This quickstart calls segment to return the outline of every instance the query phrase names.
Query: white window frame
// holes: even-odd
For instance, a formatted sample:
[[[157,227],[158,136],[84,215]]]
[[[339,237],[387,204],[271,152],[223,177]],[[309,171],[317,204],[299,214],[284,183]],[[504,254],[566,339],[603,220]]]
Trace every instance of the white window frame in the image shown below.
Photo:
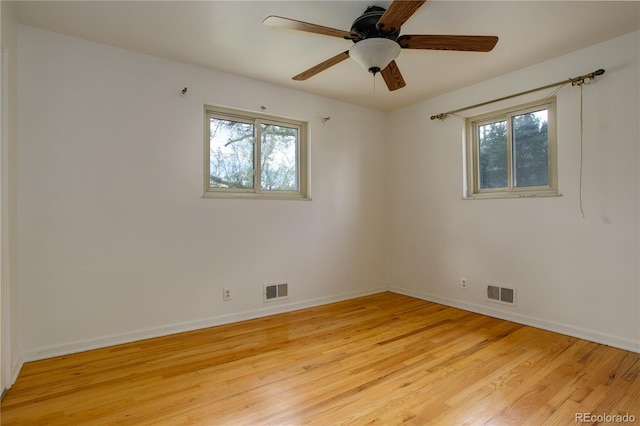
[[[218,106],[204,105],[204,198],[239,198],[286,199],[309,200],[308,195],[308,123],[304,121]],[[210,118],[225,119],[253,124],[255,130],[253,160],[254,188],[249,189],[233,188],[220,188],[210,187]],[[298,191],[261,190],[261,139],[259,135],[261,124],[270,124],[284,126],[297,129],[298,133],[296,166],[297,172]]]
[[[466,123],[466,145],[465,190],[464,199],[490,198],[510,198],[558,196],[557,167],[557,141],[556,98],[552,97],[520,105],[467,118]],[[513,145],[511,123],[511,117],[541,110],[545,108],[548,112],[548,138],[549,182],[548,186],[513,187]],[[498,121],[507,121],[507,188],[480,188],[478,126]]]

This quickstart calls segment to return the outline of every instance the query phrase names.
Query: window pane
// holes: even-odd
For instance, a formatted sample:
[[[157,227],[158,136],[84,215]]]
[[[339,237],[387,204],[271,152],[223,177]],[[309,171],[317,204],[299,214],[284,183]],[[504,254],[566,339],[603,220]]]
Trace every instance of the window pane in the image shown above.
[[[549,155],[548,132],[548,117],[547,110],[512,116],[512,125],[514,176],[514,187],[549,186]]]
[[[209,186],[215,188],[253,189],[254,185],[253,173],[254,141],[254,124],[215,118],[210,118],[210,169]]]
[[[268,191],[298,191],[297,151],[298,147],[298,129],[294,128],[269,124],[261,124],[261,190]]]
[[[508,172],[507,149],[507,134],[506,121],[499,121],[478,126],[477,130],[478,134],[479,162],[479,189],[502,188],[507,187]]]

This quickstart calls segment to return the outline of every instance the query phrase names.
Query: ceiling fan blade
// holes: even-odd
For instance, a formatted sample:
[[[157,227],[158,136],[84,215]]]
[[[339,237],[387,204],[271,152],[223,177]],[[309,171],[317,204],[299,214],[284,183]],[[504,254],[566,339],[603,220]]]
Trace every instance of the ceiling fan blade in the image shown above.
[[[487,52],[492,50],[498,41],[498,37],[494,36],[478,36],[456,35],[403,35],[396,40],[402,48],[413,49],[445,50],[466,51]]]
[[[307,79],[343,61],[349,57],[348,51],[345,51],[305,71],[293,77],[292,79],[298,81],[302,81]]]
[[[290,29],[324,35],[348,39],[351,39],[351,33],[347,31],[332,28],[310,23],[308,23],[292,19],[273,15],[263,19],[263,24],[274,27]]]
[[[385,31],[390,31],[393,29],[399,30],[402,25],[427,1],[425,0],[412,1],[408,0],[394,0],[379,20],[377,24],[378,29]]]
[[[406,86],[406,84],[395,61],[392,61],[388,66],[381,71],[381,74],[389,90],[392,91],[399,89]]]

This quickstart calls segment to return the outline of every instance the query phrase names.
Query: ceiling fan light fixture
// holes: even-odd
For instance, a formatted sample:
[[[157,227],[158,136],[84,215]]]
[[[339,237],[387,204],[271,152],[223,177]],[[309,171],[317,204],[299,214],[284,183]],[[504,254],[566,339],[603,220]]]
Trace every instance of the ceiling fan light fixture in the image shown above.
[[[389,63],[398,57],[401,51],[400,45],[396,42],[390,39],[384,38],[370,38],[359,41],[352,46],[349,51],[349,56],[352,58],[366,70],[374,74],[386,68]]]

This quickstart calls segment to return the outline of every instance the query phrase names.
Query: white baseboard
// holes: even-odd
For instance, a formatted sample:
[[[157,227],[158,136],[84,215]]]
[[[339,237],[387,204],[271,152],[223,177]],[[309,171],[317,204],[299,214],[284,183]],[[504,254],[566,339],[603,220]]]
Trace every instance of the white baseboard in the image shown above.
[[[39,348],[23,353],[21,358],[12,368],[10,384],[14,383],[22,367],[23,363],[136,341],[237,322],[346,300],[378,293],[389,291],[448,306],[494,317],[611,346],[635,352],[640,354],[640,342],[620,336],[611,335],[526,315],[520,314],[512,310],[500,309],[415,291],[394,286],[373,289],[314,299],[293,303],[283,303],[254,310],[219,316],[204,319],[118,334]]]
[[[379,288],[314,299],[293,303],[280,303],[275,306],[264,307],[259,309],[207,318],[205,319],[140,330],[90,339],[39,348],[22,353],[24,362],[28,362],[101,348],[131,342],[217,326],[302,309],[351,299],[387,291],[386,287]],[[15,375],[16,378],[19,368]]]
[[[24,364],[23,358],[19,358],[13,365],[11,371],[11,375],[9,384],[9,388],[15,383]]]
[[[415,291],[393,286],[389,286],[388,291],[397,293],[444,305],[522,324],[602,344],[638,353],[640,353],[640,342],[620,336],[616,336],[552,321],[541,318],[520,314],[511,310],[504,310],[459,300],[445,298],[425,293]]]
[[[9,374],[7,386],[3,389],[0,396],[0,400],[4,399],[6,393],[13,385],[16,381],[22,368],[24,364],[23,360],[20,357],[16,362],[12,364]]]

